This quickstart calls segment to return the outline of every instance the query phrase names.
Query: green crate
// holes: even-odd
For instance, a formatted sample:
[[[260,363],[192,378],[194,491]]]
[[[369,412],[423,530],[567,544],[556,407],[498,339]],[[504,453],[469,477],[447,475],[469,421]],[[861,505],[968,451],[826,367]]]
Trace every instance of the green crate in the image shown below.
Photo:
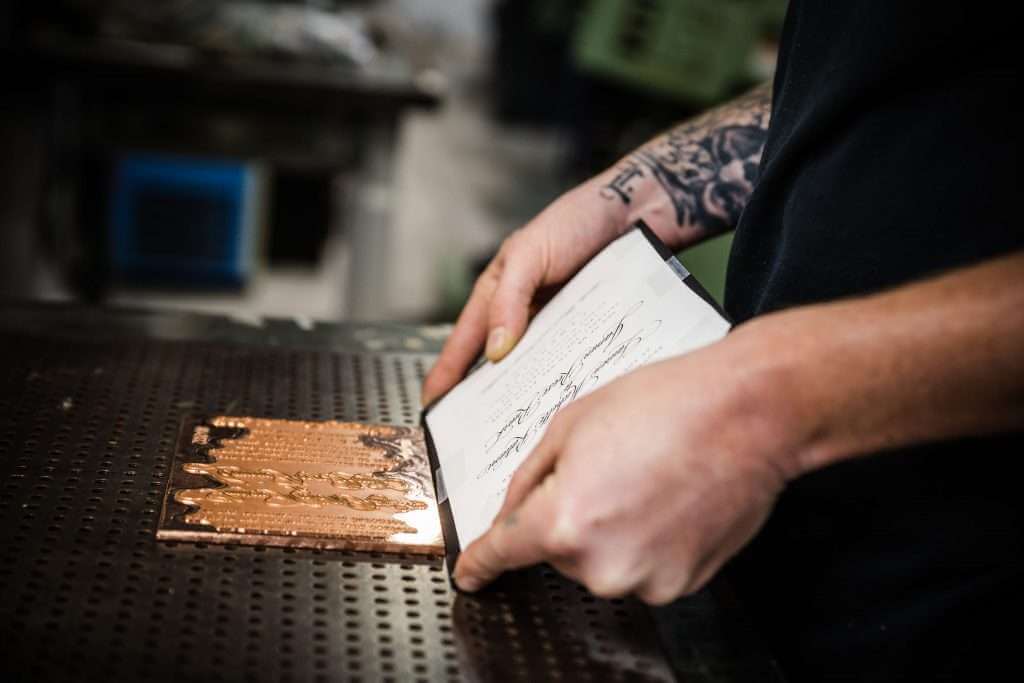
[[[747,79],[751,53],[756,40],[763,13],[760,2],[733,0],[593,0],[584,12],[575,36],[574,54],[577,65],[583,70],[661,93],[692,104],[707,104],[719,100],[738,82]]]

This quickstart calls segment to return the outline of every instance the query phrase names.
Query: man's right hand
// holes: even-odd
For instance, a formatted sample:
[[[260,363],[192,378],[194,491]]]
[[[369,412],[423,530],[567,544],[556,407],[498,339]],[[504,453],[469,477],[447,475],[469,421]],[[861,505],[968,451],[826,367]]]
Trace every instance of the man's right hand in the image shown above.
[[[482,349],[490,361],[498,361],[509,352],[523,335],[534,307],[577,272],[589,259],[628,228],[626,207],[618,202],[603,201],[597,196],[606,178],[598,176],[564,194],[525,226],[511,234],[502,244],[497,254],[477,280],[470,297],[440,355],[424,382],[422,401],[426,406],[461,380]]]

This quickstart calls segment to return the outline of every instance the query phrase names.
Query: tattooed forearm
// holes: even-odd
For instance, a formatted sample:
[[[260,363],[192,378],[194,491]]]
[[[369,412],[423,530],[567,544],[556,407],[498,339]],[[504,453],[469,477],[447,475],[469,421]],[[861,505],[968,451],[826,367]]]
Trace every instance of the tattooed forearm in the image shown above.
[[[616,166],[612,177],[601,189],[601,196],[630,206],[641,192],[654,188],[662,191],[661,200],[668,200],[677,226],[702,234],[714,234],[734,227],[753,189],[767,132],[770,115],[770,86],[766,84],[743,96],[690,121],[684,122],[635,151]]]

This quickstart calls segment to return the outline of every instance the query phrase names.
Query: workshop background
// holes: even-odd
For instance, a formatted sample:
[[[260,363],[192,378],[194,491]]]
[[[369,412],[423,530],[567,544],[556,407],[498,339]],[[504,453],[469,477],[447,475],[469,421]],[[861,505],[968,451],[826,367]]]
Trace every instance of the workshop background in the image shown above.
[[[305,2],[209,0],[23,0],[0,5],[0,47],[4,72],[0,116],[0,299],[97,302],[106,305],[215,312],[242,319],[453,321],[474,279],[503,239],[551,200],[662,129],[770,77],[785,3],[780,0],[322,0]],[[729,236],[684,253],[683,262],[720,298]]]

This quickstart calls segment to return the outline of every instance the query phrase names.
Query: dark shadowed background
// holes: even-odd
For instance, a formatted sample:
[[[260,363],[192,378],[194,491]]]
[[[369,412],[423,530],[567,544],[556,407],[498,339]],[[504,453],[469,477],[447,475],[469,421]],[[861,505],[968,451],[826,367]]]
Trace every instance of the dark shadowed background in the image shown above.
[[[508,2],[482,0],[230,1],[35,0],[5,3],[0,13],[0,37],[5,73],[0,108],[0,299],[70,301],[219,312],[242,318],[269,315],[302,319],[445,321],[457,314],[473,278],[503,238],[556,196],[666,126],[770,76],[784,3],[779,0],[539,0]],[[686,264],[720,297],[728,236],[685,254]]]

